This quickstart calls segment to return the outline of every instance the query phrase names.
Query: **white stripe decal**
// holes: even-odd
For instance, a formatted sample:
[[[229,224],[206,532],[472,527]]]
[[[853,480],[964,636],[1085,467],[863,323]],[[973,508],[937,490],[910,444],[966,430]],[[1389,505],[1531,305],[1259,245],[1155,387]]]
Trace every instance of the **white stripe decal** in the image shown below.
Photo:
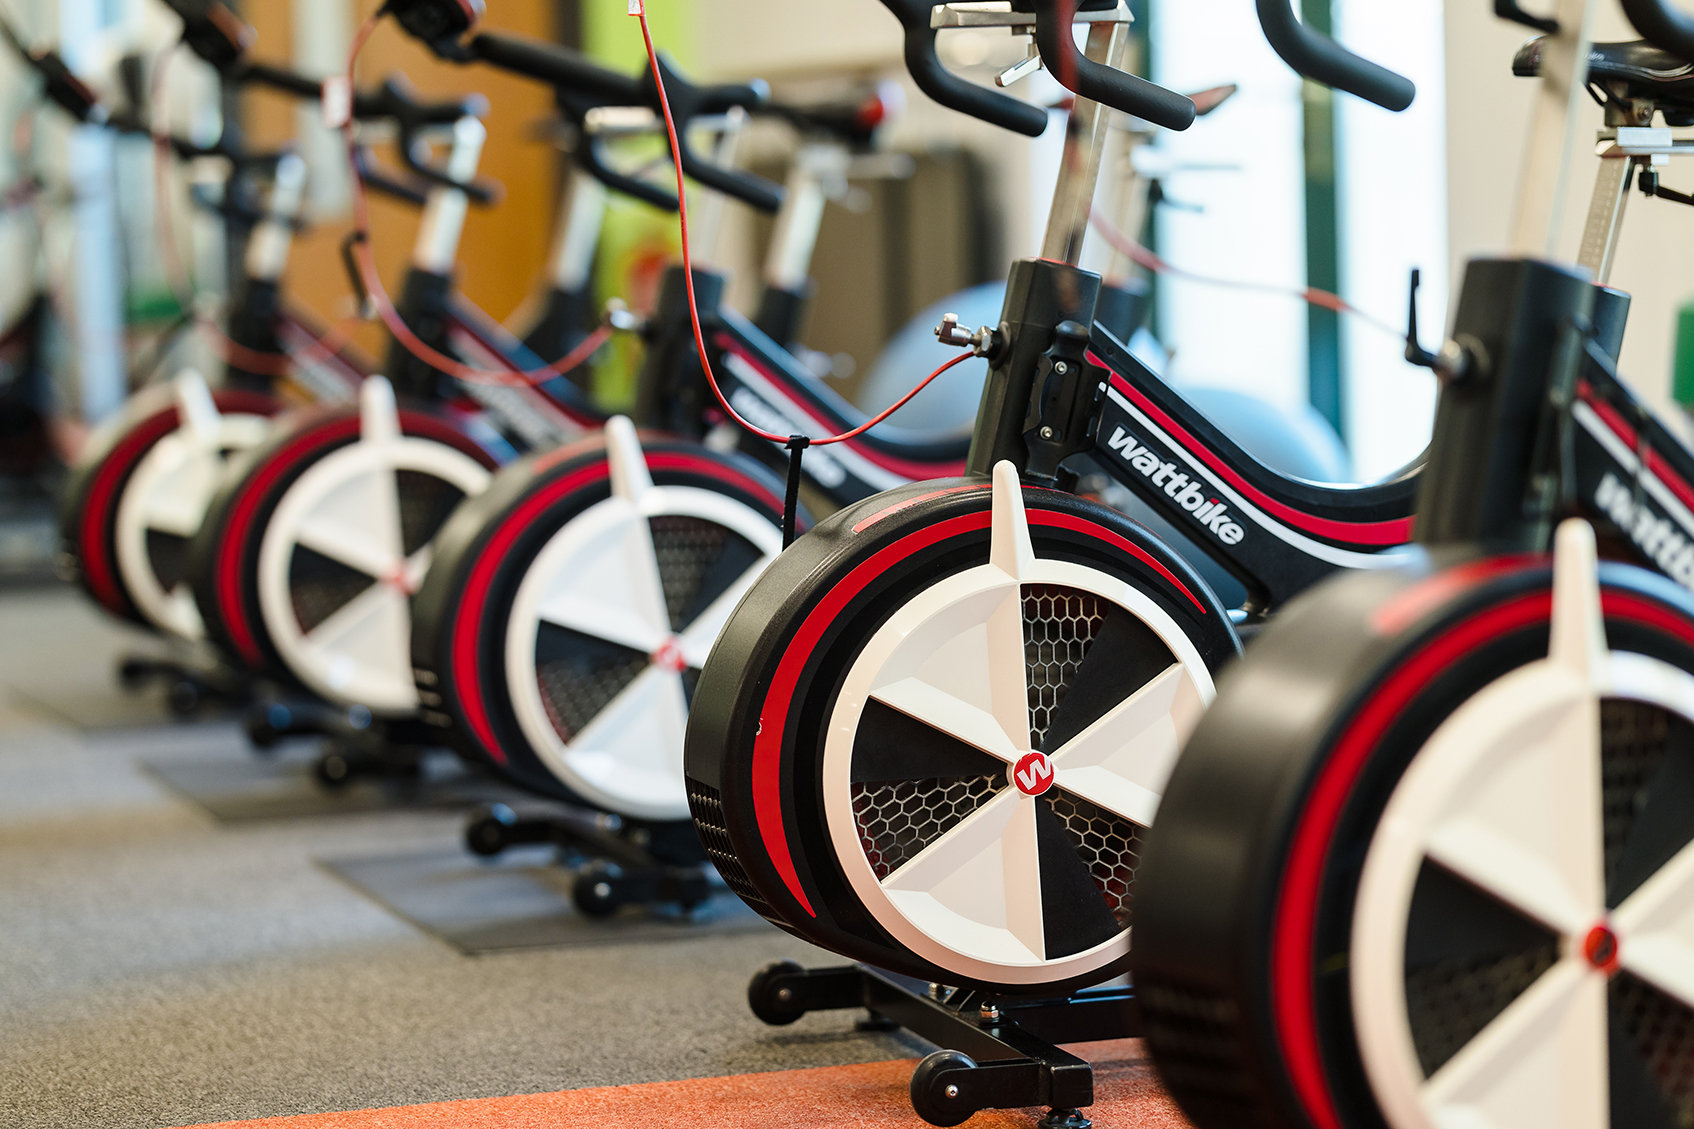
[[[1577,400],[1572,406],[1573,417],[1595,438],[1629,475],[1632,483],[1638,475],[1647,493],[1690,534],[1694,536],[1694,516],[1665,484],[1650,470],[1641,470],[1636,451],[1621,439],[1585,401]]]
[[[1108,387],[1108,396],[1121,408],[1139,422],[1148,434],[1156,438],[1221,493],[1230,499],[1239,510],[1257,525],[1280,540],[1308,555],[1341,567],[1364,569],[1381,569],[1395,567],[1405,562],[1411,554],[1408,547],[1400,546],[1373,553],[1362,553],[1338,548],[1310,539],[1266,515],[1223,481],[1206,466],[1155,424],[1114,388]]]
[[[785,395],[748,362],[733,352],[726,350],[722,355],[725,366],[773,411],[781,414],[786,421],[785,426],[808,432],[820,426],[796,401]],[[864,457],[847,442],[822,449],[810,448],[805,457],[808,462],[824,453],[878,492],[909,484],[912,479],[887,470]],[[751,420],[767,430],[779,430]]]

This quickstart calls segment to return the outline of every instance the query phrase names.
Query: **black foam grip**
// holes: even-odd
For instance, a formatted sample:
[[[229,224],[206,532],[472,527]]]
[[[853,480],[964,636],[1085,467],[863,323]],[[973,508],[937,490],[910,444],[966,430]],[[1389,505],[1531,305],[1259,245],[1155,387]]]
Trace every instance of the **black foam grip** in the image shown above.
[[[526,75],[554,85],[592,94],[616,105],[645,105],[639,80],[596,64],[576,52],[564,47],[502,33],[484,32],[469,41],[470,50],[479,58],[499,68]]]
[[[577,147],[576,156],[581,166],[608,188],[630,196],[667,212],[678,211],[678,202],[674,194],[644,180],[624,174],[615,169],[605,156],[606,138],[596,136],[590,138],[588,144]]]
[[[907,69],[920,89],[939,104],[997,126],[1032,137],[1041,135],[1048,125],[1048,115],[1044,110],[969,82],[949,72],[941,63],[936,51],[936,32],[930,25],[933,4],[928,0],[882,0],[900,21],[905,31],[904,52]]]
[[[1694,18],[1676,8],[1666,0],[1623,0],[1624,11],[1637,31],[1651,43],[1684,61],[1694,60]]]
[[[1330,38],[1310,29],[1297,19],[1290,0],[1256,0],[1258,16],[1266,38],[1280,57],[1299,74],[1330,87],[1350,93],[1392,111],[1404,111],[1414,100],[1416,87],[1409,79],[1361,57],[1344,48]]]
[[[1036,7],[1036,41],[1047,69],[1064,85],[1078,95],[1168,129],[1183,130],[1191,125],[1198,113],[1191,99],[1127,73],[1089,59],[1077,50],[1068,22],[1059,20],[1056,0],[1042,0]]]
[[[660,54],[659,67],[678,137],[680,152],[676,155],[685,174],[702,184],[731,196],[761,210],[773,212],[780,208],[784,195],[782,187],[760,177],[716,166],[694,154],[688,140],[688,124],[696,117],[710,113],[719,113],[737,106],[749,109],[764,105],[768,91],[762,84],[734,87],[697,87],[678,74],[667,58]],[[652,93],[651,106],[658,109],[655,77],[650,71],[645,77],[646,86]]]

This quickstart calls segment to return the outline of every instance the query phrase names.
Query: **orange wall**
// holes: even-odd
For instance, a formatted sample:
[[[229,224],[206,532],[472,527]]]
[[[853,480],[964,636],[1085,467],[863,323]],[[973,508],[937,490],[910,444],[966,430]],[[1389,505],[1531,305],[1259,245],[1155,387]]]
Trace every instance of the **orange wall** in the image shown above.
[[[385,19],[367,45],[360,59],[360,86],[375,85],[396,70],[404,73],[419,90],[438,98],[478,91],[492,103],[481,172],[504,185],[505,197],[493,207],[472,209],[461,250],[461,287],[466,296],[496,318],[504,320],[533,288],[545,263],[555,199],[559,158],[555,149],[529,138],[531,124],[551,115],[551,96],[539,85],[478,66],[465,67],[442,63]],[[351,223],[344,221],[318,225],[297,242],[285,284],[293,299],[332,321],[347,315],[351,290],[338,251]],[[418,218],[416,209],[375,197],[372,203],[372,237],[383,278],[393,294],[402,280]],[[294,136],[295,120],[292,101],[261,90],[244,94],[250,140],[257,146],[282,142]],[[268,0],[243,6],[260,34],[252,53],[262,60],[287,63],[291,39],[288,3]],[[502,0],[498,27],[544,39],[553,36],[550,0]],[[381,357],[387,337],[375,324],[361,327],[355,339]],[[361,20],[380,0],[354,0]]]

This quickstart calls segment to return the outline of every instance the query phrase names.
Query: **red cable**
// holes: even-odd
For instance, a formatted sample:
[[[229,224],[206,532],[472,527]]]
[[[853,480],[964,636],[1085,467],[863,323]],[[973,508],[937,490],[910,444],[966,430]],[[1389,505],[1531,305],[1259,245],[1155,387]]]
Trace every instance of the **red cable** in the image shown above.
[[[539,384],[560,376],[582,365],[610,339],[613,331],[609,325],[601,325],[568,354],[551,365],[528,371],[492,370],[469,366],[436,350],[416,336],[396,310],[383,285],[376,266],[370,238],[368,200],[364,181],[354,157],[354,122],[350,115],[342,128],[348,144],[349,164],[354,192],[354,253],[361,279],[385,326],[406,351],[429,366],[467,383],[520,386]],[[356,60],[385,11],[379,7],[357,30],[349,55],[345,81],[352,90]]]
[[[1358,308],[1336,294],[1313,287],[1300,288],[1211,276],[1174,266],[1117,228],[1097,209],[1091,209],[1090,221],[1095,230],[1115,249],[1145,269],[1213,286],[1290,296],[1319,307],[1354,316],[1398,338],[1403,337],[1402,331]]]
[[[747,421],[729,404],[716,379],[704,341],[696,299],[689,242],[687,199],[680,159],[674,159],[683,263],[690,315],[699,358],[709,384],[721,408],[745,430],[768,441],[786,445],[792,437],[766,431]],[[854,429],[829,437],[810,440],[810,446],[824,446],[856,438],[888,418],[949,369],[975,356],[973,352],[964,352],[942,365],[893,405]],[[634,13],[639,20],[673,155],[681,152],[678,136],[661,73],[645,10],[645,0],[636,0]]]

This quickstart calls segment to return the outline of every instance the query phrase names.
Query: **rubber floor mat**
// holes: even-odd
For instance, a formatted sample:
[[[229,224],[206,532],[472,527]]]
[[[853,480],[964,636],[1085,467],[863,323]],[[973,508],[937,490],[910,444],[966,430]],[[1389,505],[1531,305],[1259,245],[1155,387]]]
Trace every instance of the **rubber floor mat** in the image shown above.
[[[294,751],[264,757],[242,747],[195,756],[142,758],[143,767],[174,792],[203,808],[221,823],[227,823],[422,809],[469,809],[483,802],[520,800],[523,794],[467,767],[449,752],[428,753],[418,779],[386,779],[358,778],[337,787],[324,786],[314,775],[315,755],[308,744]]]
[[[774,929],[730,892],[722,890],[707,904],[686,915],[677,907],[624,907],[607,918],[588,918],[577,911],[570,898],[574,872],[554,863],[551,846],[510,849],[497,859],[483,860],[458,847],[378,857],[319,860],[319,864],[387,909],[468,955],[532,948],[619,944],[632,941],[686,939],[704,934],[735,933]]]

